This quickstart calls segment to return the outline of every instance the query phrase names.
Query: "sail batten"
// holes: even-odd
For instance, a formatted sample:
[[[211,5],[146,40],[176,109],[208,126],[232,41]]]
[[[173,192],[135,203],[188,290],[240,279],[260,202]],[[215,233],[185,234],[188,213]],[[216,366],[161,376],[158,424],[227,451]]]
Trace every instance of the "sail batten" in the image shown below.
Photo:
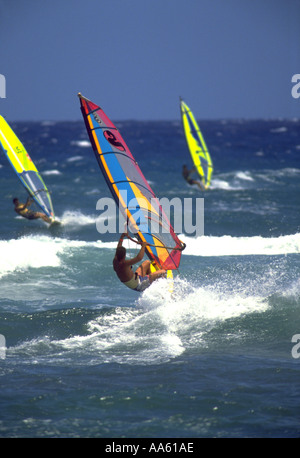
[[[195,167],[201,179],[204,183],[206,188],[210,186],[213,170],[213,164],[208,149],[201,131],[195,118],[193,114],[187,104],[180,98],[180,107],[183,126],[184,131],[187,144],[189,150]]]
[[[49,217],[54,218],[54,211],[50,194],[41,176],[25,148],[16,135],[2,116],[0,116],[0,145],[21,182],[29,194],[45,214]]]
[[[116,126],[112,122],[100,107],[78,93],[80,100],[81,110],[96,159],[114,199],[121,211],[125,220],[131,224],[131,229],[136,230],[135,235],[139,241],[147,243],[146,252],[150,260],[155,262],[161,268],[173,270],[178,268],[180,261],[183,245],[176,235],[156,196],[152,190]]]

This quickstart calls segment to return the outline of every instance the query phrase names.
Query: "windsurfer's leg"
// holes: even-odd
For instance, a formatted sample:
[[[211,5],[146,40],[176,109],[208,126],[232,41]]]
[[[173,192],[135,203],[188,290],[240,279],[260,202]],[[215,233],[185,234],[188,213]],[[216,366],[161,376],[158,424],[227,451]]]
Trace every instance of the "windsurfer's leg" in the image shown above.
[[[23,216],[28,219],[31,220],[37,219],[40,218],[39,213],[37,212],[27,212],[29,213],[21,216]]]
[[[196,181],[195,179],[194,184],[197,184],[199,188],[203,191],[206,189],[202,182],[198,181]]]
[[[136,269],[136,273],[141,276],[143,277],[150,274],[151,271],[150,266],[150,261],[146,260]]]
[[[43,215],[42,218],[44,221],[50,224],[51,224],[53,220],[47,216],[45,215]]]
[[[44,219],[42,220],[48,223],[51,223],[51,219],[46,215],[45,214],[40,212],[36,212],[36,214],[35,212],[36,218],[39,218]]]
[[[155,272],[149,274],[149,278],[150,282],[151,283],[159,278],[167,276],[166,275],[166,271],[164,270],[159,270]]]

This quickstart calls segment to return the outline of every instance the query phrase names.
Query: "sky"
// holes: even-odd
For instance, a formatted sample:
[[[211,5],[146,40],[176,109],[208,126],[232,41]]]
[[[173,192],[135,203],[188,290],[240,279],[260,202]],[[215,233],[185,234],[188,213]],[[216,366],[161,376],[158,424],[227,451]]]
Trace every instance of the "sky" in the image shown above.
[[[291,96],[293,74],[300,74],[300,0],[4,0],[0,0],[0,73],[5,79],[5,98],[0,98],[0,114],[10,121],[81,120],[78,92],[100,105],[112,120],[175,120],[179,118],[179,95],[183,98],[193,111],[197,119],[300,118],[300,98],[296,99]]]

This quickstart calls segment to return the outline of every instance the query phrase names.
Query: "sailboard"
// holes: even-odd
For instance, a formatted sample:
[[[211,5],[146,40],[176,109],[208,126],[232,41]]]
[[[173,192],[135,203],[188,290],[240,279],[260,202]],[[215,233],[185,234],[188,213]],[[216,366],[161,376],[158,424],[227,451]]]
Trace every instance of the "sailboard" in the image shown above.
[[[201,131],[195,118],[193,114],[187,104],[180,98],[180,106],[183,128],[188,148],[190,152],[194,166],[200,177],[202,182],[205,186],[206,190],[210,185],[213,172],[213,165],[210,154]]]
[[[185,247],[174,232],[172,227],[156,196],[151,188],[117,128],[100,107],[79,93],[81,110],[92,147],[99,166],[114,199],[135,237],[138,241],[147,243],[145,250],[148,257],[156,269],[163,269],[169,271],[173,271],[179,268],[182,251]]]
[[[14,132],[3,117],[0,115],[0,144],[10,163],[24,187],[37,204],[46,215],[54,220],[55,218],[51,197],[49,192],[41,176],[25,148]],[[55,223],[58,223],[56,219]]]

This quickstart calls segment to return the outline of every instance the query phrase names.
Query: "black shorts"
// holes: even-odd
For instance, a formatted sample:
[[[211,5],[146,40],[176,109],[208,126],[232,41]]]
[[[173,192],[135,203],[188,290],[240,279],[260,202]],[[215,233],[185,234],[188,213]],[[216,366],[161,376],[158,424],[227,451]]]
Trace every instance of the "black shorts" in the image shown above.
[[[23,216],[26,217],[24,218],[31,220],[40,218],[36,215],[36,213],[35,212],[29,212]]]

